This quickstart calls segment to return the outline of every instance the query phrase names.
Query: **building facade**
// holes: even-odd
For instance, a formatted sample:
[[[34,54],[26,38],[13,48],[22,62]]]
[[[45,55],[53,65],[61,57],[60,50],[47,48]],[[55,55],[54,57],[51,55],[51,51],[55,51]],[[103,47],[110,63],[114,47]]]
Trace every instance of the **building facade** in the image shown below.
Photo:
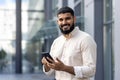
[[[21,53],[23,57],[22,60],[24,59],[28,61],[34,70],[28,72],[28,73],[32,72],[31,73],[41,72],[42,70],[42,65],[40,61],[42,52],[49,52],[50,48],[51,45],[54,39],[59,36],[60,32],[56,23],[56,13],[58,9],[64,6],[68,6],[72,8],[75,12],[77,19],[76,25],[79,26],[80,29],[90,34],[95,40],[97,44],[97,64],[96,73],[95,77],[90,80],[119,80],[120,76],[119,78],[120,69],[119,71],[120,65],[119,58],[120,54],[119,53],[120,51],[119,46],[120,48],[120,43],[119,41],[120,37],[118,32],[120,31],[119,26],[120,18],[119,0],[28,0],[28,9],[24,11],[28,12],[27,13],[27,24],[28,28],[27,37],[24,45],[25,45],[24,49],[22,49],[22,53]],[[22,69],[24,73],[26,69]]]

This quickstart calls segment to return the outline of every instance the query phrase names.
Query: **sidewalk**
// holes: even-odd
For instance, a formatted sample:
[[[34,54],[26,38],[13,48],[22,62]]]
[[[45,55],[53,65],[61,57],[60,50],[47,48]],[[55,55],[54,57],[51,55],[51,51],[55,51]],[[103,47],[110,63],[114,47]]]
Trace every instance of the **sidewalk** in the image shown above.
[[[54,80],[54,77],[46,76],[46,75],[42,73],[40,74],[0,74],[0,80]]]

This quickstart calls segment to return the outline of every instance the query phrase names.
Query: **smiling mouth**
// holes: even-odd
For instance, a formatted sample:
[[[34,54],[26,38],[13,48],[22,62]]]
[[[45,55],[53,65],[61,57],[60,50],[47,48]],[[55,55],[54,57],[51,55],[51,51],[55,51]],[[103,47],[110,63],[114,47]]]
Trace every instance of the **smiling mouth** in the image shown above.
[[[68,24],[64,25],[61,27],[66,30],[67,28],[68,30],[69,26]]]
[[[62,27],[64,28],[65,29],[66,29],[70,26],[67,25]]]

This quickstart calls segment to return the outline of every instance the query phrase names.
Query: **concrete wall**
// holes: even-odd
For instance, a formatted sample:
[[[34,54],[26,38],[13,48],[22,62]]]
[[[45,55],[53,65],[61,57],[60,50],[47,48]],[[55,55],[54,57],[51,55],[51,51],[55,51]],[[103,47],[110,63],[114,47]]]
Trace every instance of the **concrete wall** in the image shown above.
[[[114,10],[114,14],[113,12],[114,18],[114,25],[113,30],[114,32],[113,37],[114,41],[113,39],[114,53],[115,67],[114,80],[119,80],[120,78],[120,74],[119,76],[120,72],[120,60],[119,62],[120,58],[120,34],[119,36],[120,29],[120,7],[119,9],[120,5],[119,7],[120,3],[119,5],[120,1],[120,0],[113,0],[115,1]]]
[[[85,31],[87,32],[94,37],[94,0],[85,0],[84,3],[84,9],[85,7],[84,11],[85,15],[84,13],[85,19]]]

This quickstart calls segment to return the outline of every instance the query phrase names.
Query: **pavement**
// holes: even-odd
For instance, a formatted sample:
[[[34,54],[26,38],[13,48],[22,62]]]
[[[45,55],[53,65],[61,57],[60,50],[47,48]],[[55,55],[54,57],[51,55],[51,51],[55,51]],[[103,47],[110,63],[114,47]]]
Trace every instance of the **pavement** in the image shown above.
[[[36,74],[0,74],[0,80],[55,80],[53,76],[48,76],[43,73],[38,73]]]

